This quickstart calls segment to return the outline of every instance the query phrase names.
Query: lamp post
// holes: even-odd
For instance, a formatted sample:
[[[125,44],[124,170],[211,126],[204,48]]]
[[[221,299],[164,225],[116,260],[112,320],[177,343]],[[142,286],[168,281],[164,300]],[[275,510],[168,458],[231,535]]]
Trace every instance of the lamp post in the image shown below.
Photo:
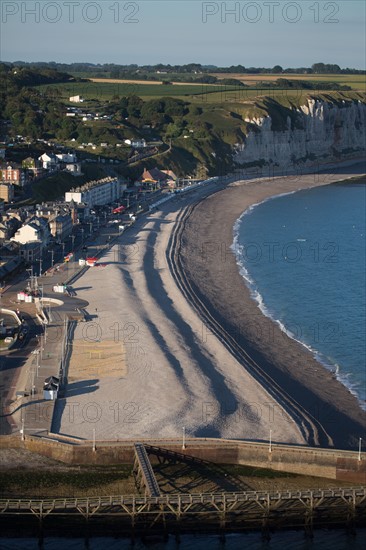
[[[31,395],[33,399],[35,392],[35,375],[34,368],[32,368],[31,373]]]
[[[185,438],[186,440],[185,433],[185,427],[183,427],[183,433],[182,448],[184,450],[186,449],[186,445]]]
[[[51,267],[55,266],[54,265],[54,250],[52,249],[47,251],[51,253]]]
[[[361,453],[362,443],[362,439],[360,436],[359,441],[359,443],[358,458],[359,463],[361,460]]]
[[[29,273],[30,279],[29,277],[30,283],[30,290],[33,290],[33,266],[32,264],[31,268],[25,270]]]
[[[39,366],[40,368],[39,358],[40,350],[37,350],[37,355],[36,353],[37,357],[37,377],[38,379]]]

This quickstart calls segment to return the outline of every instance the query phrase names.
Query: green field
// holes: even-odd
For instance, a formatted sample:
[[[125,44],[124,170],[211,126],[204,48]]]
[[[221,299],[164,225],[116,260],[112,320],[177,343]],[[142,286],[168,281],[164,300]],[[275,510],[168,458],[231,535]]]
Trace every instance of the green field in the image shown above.
[[[227,90],[235,90],[235,87],[229,88],[224,86],[208,85],[163,85],[127,83],[110,83],[81,82],[77,83],[73,83],[46,85],[36,87],[50,97],[54,97],[66,101],[72,96],[80,95],[86,99],[102,101],[110,100],[114,96],[125,96],[136,95],[146,99],[150,99],[160,97],[180,97],[185,98],[193,96],[206,95],[224,92]]]
[[[357,75],[351,74],[347,75],[343,74],[256,74],[249,75],[251,74],[225,73],[222,74],[218,73],[210,73],[220,79],[225,78],[234,78],[248,85],[255,85],[261,82],[272,82],[280,78],[291,80],[299,80],[313,82],[332,82],[352,87],[352,89],[360,91],[366,91],[366,75],[356,74]]]
[[[320,81],[332,81],[353,86],[354,90],[360,90],[365,89],[363,75],[333,75],[327,76],[318,75],[312,79],[305,75],[307,80],[319,81],[319,88],[314,90],[292,89],[280,89],[268,87],[265,82],[260,83],[252,81],[249,87],[239,87],[201,84],[203,85],[172,85],[125,83],[112,83],[86,82],[46,85],[36,87],[46,95],[68,102],[69,97],[76,95],[81,95],[87,100],[94,100],[102,102],[111,100],[113,96],[127,96],[136,95],[146,100],[162,97],[173,97],[203,105],[211,103],[218,104],[251,102],[256,99],[266,96],[282,102],[292,101],[296,103],[303,101],[306,96],[324,93],[332,96],[341,93],[322,89]],[[352,91],[343,93],[352,95]]]

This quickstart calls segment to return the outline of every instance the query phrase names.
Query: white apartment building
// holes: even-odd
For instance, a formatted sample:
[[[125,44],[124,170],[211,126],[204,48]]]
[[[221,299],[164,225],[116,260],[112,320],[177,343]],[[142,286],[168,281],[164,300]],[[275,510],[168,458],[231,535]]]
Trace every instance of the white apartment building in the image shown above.
[[[122,186],[117,178],[108,177],[103,179],[89,182],[80,187],[75,188],[65,193],[65,202],[69,202],[73,201],[77,204],[85,203],[90,207],[107,204],[119,199],[121,195]]]

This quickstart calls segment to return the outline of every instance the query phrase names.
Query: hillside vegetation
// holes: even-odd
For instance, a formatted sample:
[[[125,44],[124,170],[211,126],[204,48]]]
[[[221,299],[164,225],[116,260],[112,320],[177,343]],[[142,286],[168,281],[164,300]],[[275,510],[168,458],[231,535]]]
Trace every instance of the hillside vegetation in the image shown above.
[[[316,98],[342,106],[358,101],[366,102],[362,81],[365,75],[351,74],[302,75],[298,80],[297,75],[257,74],[252,82],[249,74],[217,73],[227,84],[166,84],[126,82],[102,82],[82,81],[67,73],[48,68],[17,67],[0,64],[0,131],[4,141],[20,134],[34,140],[41,138],[57,142],[76,149],[84,144],[93,143],[98,147],[94,150],[86,148],[87,156],[100,155],[126,161],[131,150],[121,146],[126,138],[143,138],[152,144],[161,140],[172,147],[168,152],[125,168],[124,175],[132,177],[141,172],[141,167],[157,166],[175,170],[179,176],[214,174],[220,168],[221,172],[233,170],[232,147],[243,142],[249,131],[257,131],[252,119],[272,116],[272,130],[284,130],[289,116],[296,129],[299,108],[310,98]],[[66,117],[67,109],[76,105],[68,102],[71,95],[82,95],[86,100],[77,107],[85,113],[97,113],[102,120],[82,120],[82,116]],[[352,80],[360,91],[345,89]],[[59,181],[57,185],[62,190],[69,183]],[[109,145],[103,150],[99,149],[102,142]]]

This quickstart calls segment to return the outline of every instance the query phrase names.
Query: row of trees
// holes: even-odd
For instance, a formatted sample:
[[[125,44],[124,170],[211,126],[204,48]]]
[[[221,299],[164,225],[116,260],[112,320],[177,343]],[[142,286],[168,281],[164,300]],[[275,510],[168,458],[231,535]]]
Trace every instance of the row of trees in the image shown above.
[[[192,63],[180,65],[161,64],[149,65],[143,65],[131,64],[127,65],[119,64],[107,64],[75,63],[67,64],[52,62],[27,63],[19,61],[12,64],[7,63],[7,65],[15,67],[27,67],[44,70],[49,69],[58,71],[84,73],[87,75],[108,76],[112,78],[124,78],[131,76],[143,79],[147,78],[151,79],[156,73],[170,73],[186,75],[200,75],[213,72],[224,73],[233,73],[256,74],[262,73],[273,74],[295,74],[365,74],[365,70],[360,70],[352,68],[342,68],[337,64],[331,64],[322,62],[318,62],[309,67],[284,68],[278,64],[272,67],[246,67],[240,64],[226,67],[218,67],[214,65],[202,65],[198,63]],[[154,78],[158,80],[160,76]]]

